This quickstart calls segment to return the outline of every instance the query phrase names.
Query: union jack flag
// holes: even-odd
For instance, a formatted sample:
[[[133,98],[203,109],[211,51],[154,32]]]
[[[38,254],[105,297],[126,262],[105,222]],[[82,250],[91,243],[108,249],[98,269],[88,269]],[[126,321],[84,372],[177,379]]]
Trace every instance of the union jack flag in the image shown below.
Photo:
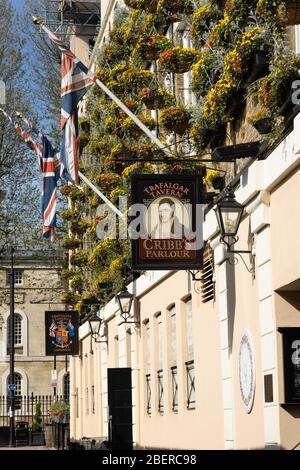
[[[53,320],[52,323],[50,327],[49,328],[49,334],[51,337],[55,337],[56,332],[55,334],[55,332],[57,328],[57,326],[55,322]]]
[[[62,77],[61,88],[61,127],[63,134],[61,149],[61,174],[72,181],[78,184],[78,124],[77,105],[84,96],[95,81],[95,76],[88,69],[52,32],[47,30],[50,39],[58,46],[62,53],[62,58],[61,73]]]
[[[42,139],[43,150],[42,155],[42,173],[43,177],[42,184],[42,202],[43,224],[43,236],[53,242],[56,238],[56,216],[57,194],[57,183],[59,179],[60,168],[59,161],[57,158],[57,153],[47,138],[43,134]]]
[[[56,215],[57,193],[57,183],[59,179],[60,169],[60,157],[49,141],[46,136],[38,131],[36,131],[41,139],[42,143],[40,144],[34,141],[30,135],[1,108],[0,110],[15,128],[16,131],[27,144],[31,150],[34,150],[38,157],[39,167],[40,171],[42,174],[42,206],[43,228],[43,236],[53,242],[56,238]],[[24,121],[29,124],[30,129],[35,130],[31,123],[23,118]]]

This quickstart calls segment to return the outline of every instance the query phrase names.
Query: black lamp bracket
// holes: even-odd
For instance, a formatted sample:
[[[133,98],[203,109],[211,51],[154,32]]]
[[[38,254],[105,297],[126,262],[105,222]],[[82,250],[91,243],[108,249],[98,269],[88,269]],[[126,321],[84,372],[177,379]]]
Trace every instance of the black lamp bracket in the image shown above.
[[[233,237],[230,237],[230,242],[226,237],[222,237],[221,236],[220,241],[227,246],[227,253],[232,254],[240,256],[239,257],[242,261],[247,271],[251,274],[252,274],[253,279],[255,279],[255,255],[252,250],[233,250],[232,248],[239,239],[238,235]],[[226,262],[227,260],[231,265],[235,265],[238,263],[239,259],[235,256],[232,258],[226,258]],[[250,256],[250,266],[248,266],[246,262],[242,256],[242,254],[249,254]]]
[[[252,250],[232,250],[232,247],[238,242],[239,238],[238,236],[233,236],[229,237],[230,241],[229,242],[226,236],[220,238],[220,241],[227,246],[227,251],[228,253],[239,254],[252,254]]]
[[[196,282],[203,281],[204,279],[204,278],[200,276],[201,271],[199,270],[195,271],[189,270],[186,271],[191,275],[192,281]]]

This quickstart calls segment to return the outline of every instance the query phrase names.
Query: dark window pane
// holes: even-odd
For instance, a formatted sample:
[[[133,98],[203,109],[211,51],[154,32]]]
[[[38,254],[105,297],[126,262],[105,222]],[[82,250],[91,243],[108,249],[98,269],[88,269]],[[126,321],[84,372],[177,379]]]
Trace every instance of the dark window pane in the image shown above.
[[[265,403],[271,403],[274,401],[273,392],[273,375],[271,374],[269,374],[264,376],[264,387]]]

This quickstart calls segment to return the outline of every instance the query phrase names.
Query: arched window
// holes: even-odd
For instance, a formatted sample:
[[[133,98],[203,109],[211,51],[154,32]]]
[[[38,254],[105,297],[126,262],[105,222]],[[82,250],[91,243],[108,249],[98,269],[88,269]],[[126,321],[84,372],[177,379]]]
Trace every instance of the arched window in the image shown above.
[[[70,376],[69,372],[68,372],[64,374],[63,379],[63,397],[64,401],[69,401],[70,395]]]
[[[10,375],[8,375],[7,380],[7,392],[8,390],[8,385],[14,382],[15,386],[14,396],[15,400],[15,408],[16,410],[21,409],[22,401],[22,375],[19,373],[14,373],[14,381],[12,382],[10,380]]]
[[[14,345],[16,354],[22,354],[23,352],[23,337],[22,339],[23,331],[23,326],[22,322],[23,320],[21,315],[15,312],[14,317]],[[7,354],[9,354],[10,350],[10,339],[11,335],[10,322],[10,316],[8,316],[7,321]]]

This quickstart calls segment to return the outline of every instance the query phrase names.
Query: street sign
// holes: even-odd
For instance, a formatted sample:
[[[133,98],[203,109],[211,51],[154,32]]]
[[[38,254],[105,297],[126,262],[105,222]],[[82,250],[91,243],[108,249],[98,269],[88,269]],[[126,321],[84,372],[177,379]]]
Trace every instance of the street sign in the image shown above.
[[[16,384],[8,384],[8,390],[11,391],[15,391],[16,389]]]
[[[58,387],[57,386],[57,370],[51,370],[51,386],[54,388]]]

